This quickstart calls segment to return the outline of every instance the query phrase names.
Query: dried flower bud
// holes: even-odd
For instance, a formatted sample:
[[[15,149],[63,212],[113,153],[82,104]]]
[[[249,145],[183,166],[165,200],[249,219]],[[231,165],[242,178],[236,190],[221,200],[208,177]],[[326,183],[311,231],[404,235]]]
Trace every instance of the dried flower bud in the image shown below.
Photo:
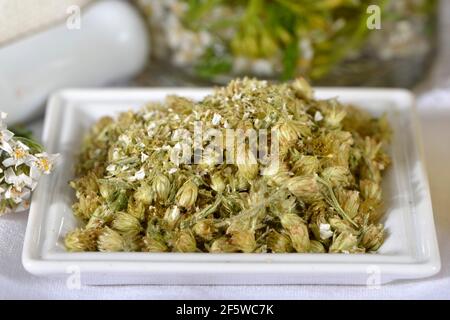
[[[144,183],[143,181],[134,194],[134,199],[135,197],[136,201],[140,202],[146,205],[150,205],[153,201],[155,196],[152,186],[145,182]]]
[[[229,253],[238,251],[236,247],[232,245],[229,239],[225,237],[221,237],[213,241],[209,250],[209,252],[214,253]]]
[[[287,183],[287,187],[292,194],[303,201],[307,203],[313,202],[313,201],[318,199],[321,195],[319,189],[315,176],[297,176],[299,177],[294,177],[290,179]]]
[[[383,143],[378,142],[374,139],[368,136],[366,136],[364,140],[364,143],[363,154],[366,160],[371,162],[371,161],[375,160],[375,159],[381,148],[382,144]]]
[[[115,198],[109,205],[110,209],[113,211],[120,211],[124,210],[127,206],[129,197],[128,196],[126,192],[126,190],[122,190],[114,194]]]
[[[171,186],[170,181],[166,176],[162,174],[157,174],[159,175],[156,175],[153,181],[153,189],[157,196],[160,201],[165,201],[167,200],[170,193],[170,188]]]
[[[296,209],[296,198],[293,196],[289,196],[288,198],[281,201],[277,201],[270,203],[270,209],[276,216],[281,217],[286,214],[294,214],[297,212]]]
[[[311,87],[307,81],[304,78],[300,77],[294,80],[291,84],[291,86],[297,96],[298,97],[304,99],[308,99],[306,100],[312,99],[313,95],[313,91]]]
[[[267,238],[267,245],[270,250],[275,253],[283,253],[292,252],[293,250],[292,243],[290,239],[286,234],[280,233],[274,230],[272,230],[269,234]]]
[[[338,128],[341,124],[342,120],[344,119],[347,114],[347,112],[342,108],[336,106],[337,102],[334,102],[332,108],[328,108],[324,110],[323,110],[325,114],[325,124],[330,128]]]
[[[297,175],[311,175],[315,174],[318,170],[320,162],[316,156],[313,156],[303,155],[295,162],[293,166],[293,170],[296,174]]]
[[[310,245],[309,253],[325,253],[326,251],[323,245],[320,241],[315,240],[311,240]]]
[[[179,207],[175,205],[166,209],[166,211],[164,215],[164,220],[167,224],[170,229],[173,229],[175,225],[178,221],[181,216],[181,213]]]
[[[110,200],[114,195],[116,191],[116,189],[112,184],[108,183],[99,183],[99,191],[101,196],[106,200]]]
[[[340,233],[347,232],[345,233],[350,233],[354,235],[358,235],[358,231],[353,228],[348,222],[340,218],[336,217],[331,217],[329,220],[330,226],[331,224],[332,229],[337,231]]]
[[[249,182],[248,182],[247,178],[246,178],[239,172],[238,171],[237,178],[237,184],[236,189],[239,191],[245,191],[249,190],[250,186]]]
[[[134,199],[130,199],[132,200],[128,202],[127,212],[135,217],[140,221],[143,221],[145,218],[146,206],[144,203],[135,201]]]
[[[287,165],[284,163],[274,164],[276,163],[271,163],[269,166],[263,169],[262,174],[268,181],[269,186],[284,186],[290,178],[291,177]]]
[[[278,135],[279,141],[282,146],[289,146],[293,144],[298,140],[299,136],[297,131],[295,127],[291,122],[287,121],[286,121],[284,122],[283,122],[277,126],[278,131]]]
[[[310,242],[308,230],[307,226],[301,218],[295,214],[286,214],[281,217],[281,222],[282,226],[288,230],[293,246],[297,252],[308,252],[310,246]]]
[[[384,229],[383,225],[379,224],[377,225],[371,224],[363,231],[361,239],[361,245],[367,249],[369,251],[376,251],[380,247],[384,240]]]
[[[113,212],[103,205],[96,208],[85,227],[87,229],[97,229],[103,227],[105,224],[110,222],[113,218]]]
[[[168,248],[164,241],[164,240],[161,236],[157,235],[149,235],[147,234],[143,239],[143,246],[142,251],[149,252],[167,252]]]
[[[381,171],[377,168],[375,167],[375,163],[373,162],[368,162],[366,161],[362,163],[360,170],[360,177],[361,179],[365,179],[378,183],[382,182],[381,181]]]
[[[79,217],[84,220],[89,220],[93,212],[97,209],[100,204],[100,200],[98,196],[95,194],[89,192],[88,194],[81,194],[77,195],[78,202],[72,206],[73,210],[75,216]]]
[[[98,246],[98,250],[104,252],[113,252],[124,251],[125,247],[125,242],[122,236],[116,231],[107,227],[105,227],[101,233],[98,238],[97,244]]]
[[[84,176],[70,182],[70,186],[78,191],[85,191],[83,192],[90,191],[95,192],[99,191],[99,184],[97,176],[94,173],[90,172]]]
[[[358,191],[346,190],[339,190],[338,195],[338,200],[342,208],[347,214],[350,218],[354,218],[358,213],[359,208],[360,204],[359,192]]]
[[[225,189],[226,186],[223,178],[221,174],[220,173],[216,173],[211,176],[211,188],[218,193],[222,193]]]
[[[193,230],[196,235],[208,241],[213,239],[213,236],[216,231],[216,228],[214,224],[214,221],[210,219],[206,219],[198,221],[195,225],[194,224]]]
[[[97,247],[96,245],[96,241],[98,234],[98,229],[75,229],[67,234],[65,237],[65,246],[68,251],[76,252],[89,251],[95,251]]]
[[[356,236],[350,233],[346,232],[342,232],[334,239],[329,249],[330,254],[331,253],[355,253],[359,251],[360,251],[357,247],[358,242]]]
[[[367,199],[371,199],[377,201],[377,202],[381,202],[382,197],[381,193],[381,189],[380,185],[376,183],[369,180],[361,180],[360,183],[360,188],[362,197],[367,200]]]
[[[178,232],[175,239],[174,246],[175,251],[180,252],[195,252],[197,249],[197,247],[195,239],[191,232],[186,230],[183,230]]]
[[[383,212],[382,209],[382,203],[376,200],[372,199],[367,199],[363,201],[362,201],[359,208],[360,216],[368,216],[370,222],[377,222],[381,216]]]
[[[250,253],[254,251],[256,248],[256,243],[255,239],[254,232],[253,232],[249,230],[243,230],[241,231],[236,231],[232,232],[231,237],[231,243],[239,250],[246,253]]]
[[[322,178],[329,183],[331,187],[342,186],[347,186],[350,182],[350,176],[351,174],[347,167],[339,166],[332,166],[334,167],[329,167],[324,169],[321,174]]]
[[[259,168],[258,163],[253,153],[254,152],[243,152],[238,154],[237,159],[237,164],[239,171],[240,174],[248,180],[252,180],[257,176],[259,172]]]
[[[194,206],[197,199],[198,193],[198,188],[196,184],[190,180],[187,180],[181,187],[178,191],[176,197],[178,205],[182,207],[188,208],[188,209]]]
[[[119,212],[116,216],[112,223],[112,227],[116,230],[120,232],[129,236],[134,236],[138,234],[142,231],[142,228],[140,222],[137,218],[130,214],[123,212]]]

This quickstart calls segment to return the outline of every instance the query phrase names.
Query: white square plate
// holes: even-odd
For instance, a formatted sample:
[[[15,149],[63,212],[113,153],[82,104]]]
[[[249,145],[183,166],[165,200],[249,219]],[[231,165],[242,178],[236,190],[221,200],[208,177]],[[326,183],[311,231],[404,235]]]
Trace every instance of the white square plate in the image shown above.
[[[163,100],[167,94],[177,94],[199,100],[212,89],[171,88],[167,89],[146,89],[65,90],[55,94],[49,99],[44,128],[43,139],[45,147],[49,152],[61,154],[61,161],[53,174],[43,178],[33,196],[25,238],[22,258],[24,267],[30,272],[37,275],[64,277],[75,270],[81,271],[83,283],[96,284],[376,284],[403,279],[416,279],[430,276],[440,271],[440,260],[435,231],[428,183],[424,167],[419,129],[414,107],[414,98],[408,91],[393,89],[352,89],[346,88],[316,89],[316,98],[338,97],[341,101],[355,104],[375,114],[387,113],[394,132],[392,143],[389,152],[392,158],[392,164],[385,176],[383,188],[387,211],[383,220],[388,232],[387,240],[376,254],[245,254],[241,253],[221,254],[193,253],[102,253],[98,252],[72,253],[64,251],[63,236],[79,224],[71,210],[75,194],[67,183],[72,179],[76,157],[82,138],[89,128],[99,117],[142,107],[146,102]]]

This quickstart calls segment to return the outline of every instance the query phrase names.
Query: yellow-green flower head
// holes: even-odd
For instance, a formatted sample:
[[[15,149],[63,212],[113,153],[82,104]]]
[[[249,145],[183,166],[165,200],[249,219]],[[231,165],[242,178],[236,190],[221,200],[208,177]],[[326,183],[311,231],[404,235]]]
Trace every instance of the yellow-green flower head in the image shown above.
[[[213,238],[214,233],[216,232],[216,228],[212,219],[205,219],[199,221],[194,225],[193,230],[196,235],[206,240],[212,240]]]
[[[196,184],[190,180],[187,180],[181,187],[178,191],[176,195],[177,202],[179,206],[186,208],[190,208],[194,206],[197,199],[198,193],[198,188]]]
[[[153,187],[149,184],[147,182],[143,182],[138,188],[134,194],[134,198],[138,201],[146,205],[148,205],[152,203],[155,197],[155,193]]]
[[[226,186],[223,178],[221,174],[220,173],[216,173],[211,176],[211,188],[215,191],[219,193],[222,193],[225,189]]]
[[[320,192],[316,178],[312,175],[307,176],[301,176],[293,177],[288,180],[286,185],[290,192],[298,198],[305,202],[310,202],[320,197]]]
[[[287,214],[281,217],[281,223],[283,227],[287,229],[292,242],[293,246],[297,252],[308,252],[310,248],[310,242],[308,228],[307,226],[301,218],[295,214]]]
[[[226,252],[227,253],[239,251],[237,249],[231,242],[227,237],[221,237],[215,240],[214,240],[210,247],[209,252],[214,253],[222,253]]]
[[[383,225],[379,224],[375,225],[372,224],[367,227],[363,232],[361,240],[361,245],[367,249],[369,251],[375,251],[380,247],[383,242],[384,238],[384,230]]]
[[[237,158],[237,164],[239,171],[240,174],[248,180],[252,180],[253,179],[258,175],[259,171],[259,166],[256,158],[253,152],[247,152],[243,151],[238,153]]]
[[[140,222],[137,218],[130,214],[123,212],[119,212],[116,216],[112,224],[112,227],[118,231],[124,234],[131,235],[129,236],[134,236],[141,232],[142,228]]]
[[[146,235],[143,239],[143,246],[142,250],[146,252],[164,252],[168,251],[168,248],[166,244],[161,236],[150,235]]]
[[[98,245],[98,249],[99,251],[108,252],[113,252],[124,251],[125,245],[124,239],[123,238],[120,234],[120,233],[110,228],[106,227],[105,228],[101,233],[98,238],[97,245]]]
[[[256,243],[255,239],[254,232],[250,230],[245,230],[241,231],[236,231],[232,232],[231,239],[231,243],[239,250],[246,253],[250,253],[254,251],[256,248]]]
[[[272,230],[268,236],[267,243],[268,247],[272,252],[279,253],[285,253],[293,251],[292,243],[291,240],[288,235]]]
[[[358,244],[357,237],[354,235],[348,232],[342,232],[334,239],[329,249],[330,254],[331,253],[353,253],[358,251],[357,244]]]
[[[75,252],[90,251],[95,251],[97,247],[96,242],[97,237],[98,233],[96,229],[76,229],[68,233],[65,238],[64,243],[67,250]]]
[[[170,188],[171,186],[170,181],[166,176],[162,174],[157,174],[153,181],[153,190],[157,196],[160,201],[165,201],[167,200],[170,193]]]
[[[178,232],[175,239],[174,246],[175,251],[182,252],[195,252],[197,248],[196,241],[193,235],[190,231],[185,230],[181,230],[183,231]]]

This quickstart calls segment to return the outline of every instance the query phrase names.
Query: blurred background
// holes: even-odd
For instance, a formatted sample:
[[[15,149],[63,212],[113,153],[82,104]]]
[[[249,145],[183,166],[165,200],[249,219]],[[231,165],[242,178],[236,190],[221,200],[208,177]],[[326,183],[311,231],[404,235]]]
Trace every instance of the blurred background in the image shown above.
[[[280,0],[220,1],[216,0],[196,1],[164,1],[138,0],[137,4],[145,14],[153,44],[152,58],[175,68],[199,80],[222,83],[236,76],[250,75],[272,79],[284,80],[299,76],[308,77],[315,85],[364,86],[390,86],[411,87],[425,75],[436,51],[438,0],[384,0],[380,1],[366,0],[336,0],[314,1]]]
[[[9,123],[25,122],[41,115],[47,96],[56,89],[67,87],[126,86],[206,86],[222,84],[237,76],[252,76],[278,81],[304,76],[317,86],[365,86],[413,88],[420,91],[447,85],[450,80],[448,28],[450,0],[246,0],[54,0],[0,0],[0,107],[9,114]]]

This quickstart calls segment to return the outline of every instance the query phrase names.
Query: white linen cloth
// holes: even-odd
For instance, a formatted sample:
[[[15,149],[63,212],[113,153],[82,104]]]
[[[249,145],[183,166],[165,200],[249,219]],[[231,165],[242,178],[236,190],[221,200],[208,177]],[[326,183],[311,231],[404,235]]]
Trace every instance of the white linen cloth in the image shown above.
[[[21,37],[27,36],[44,29],[50,27],[56,23],[67,18],[70,12],[69,8],[75,6],[81,7],[93,0],[42,0],[38,1],[34,0],[0,0],[0,45],[11,42]]]

